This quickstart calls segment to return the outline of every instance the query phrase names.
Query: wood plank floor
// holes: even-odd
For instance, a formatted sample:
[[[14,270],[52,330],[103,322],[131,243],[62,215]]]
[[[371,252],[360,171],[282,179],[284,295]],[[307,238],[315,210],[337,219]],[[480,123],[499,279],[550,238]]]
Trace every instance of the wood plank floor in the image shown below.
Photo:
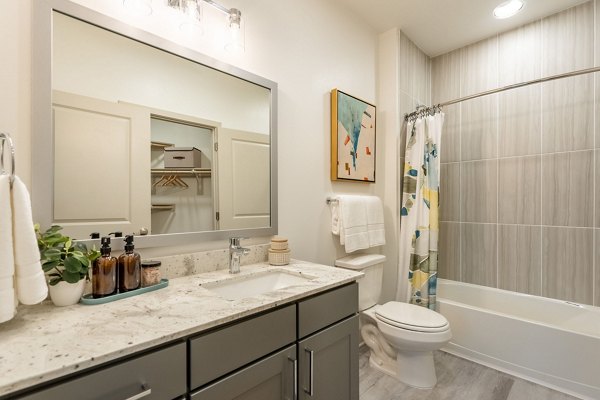
[[[369,365],[368,357],[369,353],[367,346],[361,346],[360,359],[360,400],[507,400],[572,400],[576,398],[529,382],[449,354],[439,351],[434,354],[438,381],[437,385],[432,389],[418,389],[410,387],[380,372]]]

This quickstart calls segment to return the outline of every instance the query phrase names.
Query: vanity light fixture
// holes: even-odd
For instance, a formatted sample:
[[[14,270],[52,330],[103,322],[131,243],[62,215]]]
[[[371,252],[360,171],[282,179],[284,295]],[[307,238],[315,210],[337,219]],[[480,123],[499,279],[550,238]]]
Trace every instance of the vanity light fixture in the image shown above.
[[[167,0],[167,5],[172,8],[176,9],[180,14],[181,19],[180,28],[184,32],[192,34],[193,33],[201,35],[203,34],[203,28],[201,24],[202,20],[202,5],[203,1],[193,0]]]
[[[500,19],[504,19],[513,16],[523,9],[525,2],[522,0],[509,0],[500,4],[494,9],[493,14],[495,18]]]
[[[163,4],[177,11],[181,17],[180,29],[186,32],[201,35],[203,34],[202,16],[204,3],[208,4],[226,15],[225,26],[227,33],[225,49],[231,52],[244,51],[245,47],[245,31],[240,9],[234,8],[230,9],[215,1],[211,0],[163,0]],[[142,16],[152,14],[151,0],[123,0],[124,7],[132,14]]]
[[[123,0],[123,5],[127,11],[134,15],[139,16],[147,16],[152,14],[151,0]]]

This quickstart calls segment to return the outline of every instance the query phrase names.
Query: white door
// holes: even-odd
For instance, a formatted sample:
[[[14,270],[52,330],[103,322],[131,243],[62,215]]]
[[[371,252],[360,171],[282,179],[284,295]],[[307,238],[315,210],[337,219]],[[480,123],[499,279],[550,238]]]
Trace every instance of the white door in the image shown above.
[[[114,103],[58,91],[53,91],[54,135],[54,157],[55,161],[53,223],[64,227],[64,234],[84,240],[92,232],[99,232],[104,235],[114,231],[139,234],[140,229],[151,227],[150,188],[150,119],[147,110],[128,104]]]
[[[218,195],[219,229],[235,229],[265,227],[270,226],[270,147],[268,135],[221,128],[218,131],[218,149],[217,153],[218,165]]]

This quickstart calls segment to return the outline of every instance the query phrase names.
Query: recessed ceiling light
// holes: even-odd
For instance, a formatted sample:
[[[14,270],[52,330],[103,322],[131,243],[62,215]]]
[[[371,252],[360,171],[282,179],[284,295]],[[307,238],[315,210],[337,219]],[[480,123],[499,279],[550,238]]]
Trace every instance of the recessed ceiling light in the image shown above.
[[[502,3],[495,8],[493,14],[495,18],[499,19],[503,19],[508,18],[516,14],[521,11],[525,4],[523,0],[509,0]]]

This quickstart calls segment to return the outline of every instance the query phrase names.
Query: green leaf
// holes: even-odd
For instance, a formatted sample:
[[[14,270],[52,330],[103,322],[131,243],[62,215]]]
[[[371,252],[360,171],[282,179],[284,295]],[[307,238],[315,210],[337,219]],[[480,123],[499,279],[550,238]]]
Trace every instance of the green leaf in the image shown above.
[[[49,285],[54,286],[59,283],[62,279],[59,277],[55,277],[51,279],[50,278]]]
[[[74,246],[76,250],[81,252],[84,254],[86,254],[88,250],[86,245],[84,243],[80,242],[76,242]]]
[[[47,261],[42,264],[42,268],[44,272],[48,272],[56,267],[60,264],[60,261],[56,260],[52,261]]]
[[[61,250],[57,248],[49,248],[47,249],[42,251],[41,254],[43,258],[52,259],[59,257],[60,257],[61,253]]]
[[[80,280],[80,276],[79,272],[74,272],[65,271],[63,274],[63,280],[69,283],[76,283]]]
[[[77,258],[71,256],[67,256],[64,261],[65,268],[66,272],[73,273],[78,273],[81,269],[81,265],[80,261],[76,259]]]
[[[78,260],[84,267],[88,267],[89,265],[89,259],[82,253],[78,251],[73,251],[75,252],[71,253],[71,256]]]
[[[70,249],[72,245],[72,241],[69,237],[65,243],[65,248]]]

